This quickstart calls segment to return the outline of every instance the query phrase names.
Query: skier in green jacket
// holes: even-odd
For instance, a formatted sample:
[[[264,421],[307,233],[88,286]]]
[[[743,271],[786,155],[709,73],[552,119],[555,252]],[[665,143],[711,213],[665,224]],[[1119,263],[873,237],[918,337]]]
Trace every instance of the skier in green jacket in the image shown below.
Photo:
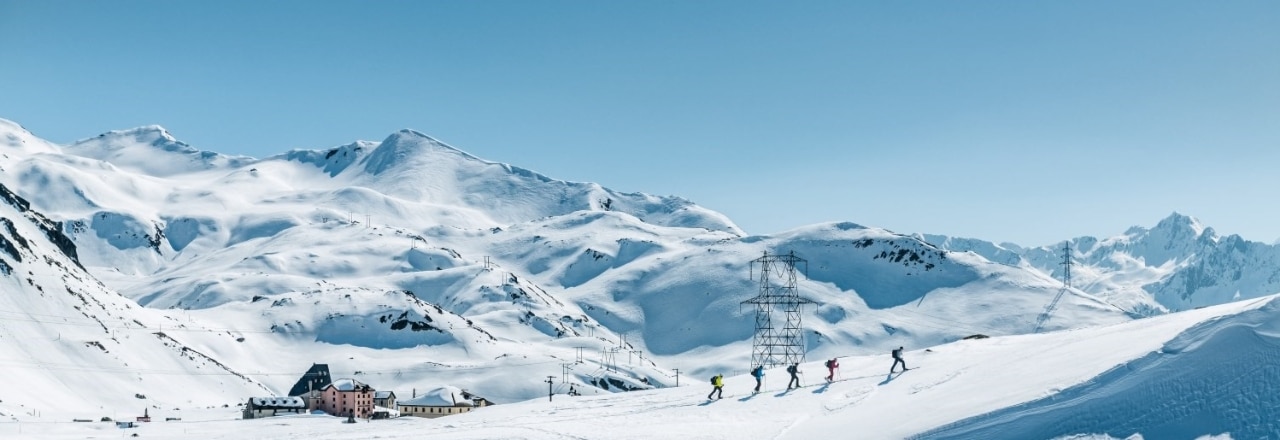
[[[721,399],[723,396],[723,378],[721,374],[718,374],[710,380],[714,387],[712,391],[708,396],[708,400],[714,400],[711,396],[716,395],[716,399]]]

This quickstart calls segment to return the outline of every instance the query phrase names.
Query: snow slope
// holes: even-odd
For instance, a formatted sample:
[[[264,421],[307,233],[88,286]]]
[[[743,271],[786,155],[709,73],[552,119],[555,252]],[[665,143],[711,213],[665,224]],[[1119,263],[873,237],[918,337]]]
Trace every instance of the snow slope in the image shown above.
[[[81,267],[74,244],[59,230],[59,225],[30,208],[30,203],[0,184],[0,293],[0,368],[9,384],[0,403],[0,416],[11,417],[52,412],[113,414],[112,407],[124,406],[141,411],[144,407],[217,405],[236,400],[242,395],[267,391],[256,381],[166,333],[164,327],[175,323],[159,311],[143,309],[98,282]]]
[[[1158,350],[1116,366],[1089,380],[1046,397],[954,423],[928,433],[919,438],[970,438],[1013,439],[1061,436],[1080,432],[1099,433],[1120,437],[1139,432],[1146,438],[1189,438],[1195,435],[1229,433],[1236,438],[1270,438],[1280,434],[1280,404],[1277,400],[1276,388],[1280,379],[1280,303],[1270,299],[1265,306],[1228,317],[1201,322],[1168,341]]]
[[[467,414],[436,419],[405,418],[349,425],[332,416],[307,416],[237,421],[231,412],[205,412],[181,422],[150,423],[133,431],[144,437],[220,439],[262,438],[285,439],[354,439],[358,438],[523,439],[601,438],[798,439],[837,437],[874,439],[935,438],[1047,439],[1056,438],[1273,438],[1280,433],[1279,371],[1275,362],[1280,355],[1280,304],[1275,296],[1112,325],[1042,334],[967,340],[906,352],[905,359],[914,370],[887,376],[888,355],[843,357],[837,382],[815,385],[826,372],[817,361],[802,365],[804,388],[784,391],[785,373],[779,368],[767,372],[764,393],[751,395],[752,379],[744,375],[726,378],[725,399],[706,401],[710,387],[702,377],[687,378],[680,387],[620,394],[564,396],[482,408]],[[34,434],[48,439],[121,435],[114,427],[63,421],[0,424],[0,437],[15,438]],[[1223,352],[1244,353],[1246,361],[1224,366]]]

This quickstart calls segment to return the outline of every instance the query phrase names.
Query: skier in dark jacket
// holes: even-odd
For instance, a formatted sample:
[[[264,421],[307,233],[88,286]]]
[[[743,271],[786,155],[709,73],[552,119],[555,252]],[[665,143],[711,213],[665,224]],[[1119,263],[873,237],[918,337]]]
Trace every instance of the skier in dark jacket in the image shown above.
[[[711,381],[714,387],[712,391],[708,396],[708,400],[713,400],[711,396],[716,395],[716,399],[721,399],[723,396],[723,378],[721,374],[717,374],[717,375],[713,377]]]
[[[891,374],[893,373],[899,363],[901,363],[904,371],[908,370],[908,369],[902,356],[903,347],[900,347],[892,351],[892,355],[894,360],[894,364],[891,368]]]
[[[753,392],[757,394],[760,390],[762,383],[762,379],[764,375],[763,369],[762,365],[754,367],[751,373],[756,381],[756,385]]]
[[[801,374],[798,368],[798,363],[794,363],[786,369],[790,376],[790,380],[787,388],[789,391],[792,387],[793,382],[795,388],[800,388],[800,382],[797,374]]]

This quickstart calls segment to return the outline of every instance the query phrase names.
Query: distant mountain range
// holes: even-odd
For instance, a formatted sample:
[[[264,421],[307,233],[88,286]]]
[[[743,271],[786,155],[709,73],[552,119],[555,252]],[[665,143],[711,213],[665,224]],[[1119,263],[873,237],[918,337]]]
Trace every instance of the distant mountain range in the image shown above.
[[[945,249],[974,252],[993,262],[1036,269],[1061,280],[1064,270],[1064,249],[1070,246],[1073,286],[1142,315],[1189,309],[1267,295],[1280,292],[1280,246],[1246,240],[1237,235],[1222,236],[1192,217],[1174,212],[1151,229],[1134,226],[1121,235],[1106,238],[1080,237],[1046,246],[1026,248],[1013,244],[996,244],[980,240],[956,238],[938,235],[918,235],[921,239]]]
[[[102,296],[115,290],[161,318],[181,322],[189,330],[171,337],[280,394],[312,363],[326,363],[383,389],[455,385],[500,402],[546,395],[544,375],[563,375],[572,383],[604,391],[674,385],[676,367],[686,374],[747,369],[754,315],[740,303],[759,291],[749,262],[765,253],[793,253],[805,259],[798,290],[817,304],[804,312],[807,343],[812,357],[878,352],[901,345],[924,347],[972,335],[1029,333],[1062,286],[1057,277],[1062,243],[1036,248],[932,235],[907,235],[851,223],[816,224],[766,236],[748,236],[725,216],[679,197],[617,192],[593,183],[565,182],[510,165],[482,160],[410,129],[393,133],[381,142],[362,141],[323,150],[297,150],[267,158],[231,157],[195,149],[155,126],[106,133],[68,145],[48,143],[12,122],[0,120],[0,183],[25,199],[69,240],[59,251],[67,261],[78,261],[104,285]],[[1217,235],[1188,217],[1175,214],[1152,229],[1135,228],[1118,237],[1072,239],[1075,282],[1045,323],[1046,331],[1126,321],[1145,315],[1275,293],[1275,247]],[[38,281],[61,287],[75,263]],[[15,269],[0,279],[21,279],[13,257],[0,251],[0,260]],[[34,302],[40,292],[15,281],[9,285]]]

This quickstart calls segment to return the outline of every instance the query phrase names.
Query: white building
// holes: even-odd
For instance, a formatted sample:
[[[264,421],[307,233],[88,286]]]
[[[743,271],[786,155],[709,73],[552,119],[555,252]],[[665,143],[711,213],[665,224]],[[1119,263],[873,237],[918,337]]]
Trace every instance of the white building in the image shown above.
[[[477,405],[465,396],[463,391],[455,387],[449,386],[443,386],[429,391],[416,397],[398,402],[398,408],[401,416],[409,416],[433,418],[469,412]]]
[[[249,399],[243,410],[243,419],[250,419],[277,416],[275,415],[298,414],[303,414],[307,412],[307,405],[306,400],[301,397],[255,397]]]

